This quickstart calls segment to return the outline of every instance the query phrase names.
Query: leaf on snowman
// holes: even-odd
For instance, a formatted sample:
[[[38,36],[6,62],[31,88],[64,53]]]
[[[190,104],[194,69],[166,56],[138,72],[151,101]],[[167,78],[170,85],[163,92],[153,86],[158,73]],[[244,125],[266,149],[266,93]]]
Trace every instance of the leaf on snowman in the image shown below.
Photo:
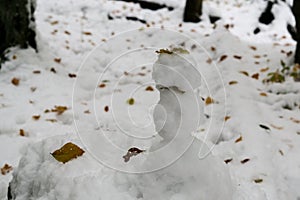
[[[80,156],[82,156],[85,152],[85,151],[81,149],[81,148],[74,144],[70,142],[62,146],[60,149],[56,150],[52,153],[51,154],[56,160],[65,164],[67,162],[73,159],[75,159]]]

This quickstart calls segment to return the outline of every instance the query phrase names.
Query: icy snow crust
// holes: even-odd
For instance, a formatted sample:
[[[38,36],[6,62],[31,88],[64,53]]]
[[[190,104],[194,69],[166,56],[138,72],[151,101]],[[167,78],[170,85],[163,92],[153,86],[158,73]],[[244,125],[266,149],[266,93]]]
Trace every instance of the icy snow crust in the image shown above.
[[[291,13],[285,3],[274,6],[276,20],[268,26],[258,25],[258,18],[267,2],[257,0],[253,1],[231,0],[221,2],[212,0],[204,2],[204,10],[203,21],[198,24],[181,23],[184,1],[171,1],[170,5],[176,8],[171,12],[166,9],[155,11],[141,9],[137,4],[111,1],[101,1],[89,0],[80,2],[68,1],[37,1],[36,24],[38,34],[39,54],[30,49],[26,50],[12,49],[10,57],[17,56],[2,67],[0,79],[0,147],[0,167],[7,163],[14,167],[14,174],[0,175],[0,199],[6,199],[7,189],[10,181],[12,195],[19,200],[38,199],[191,199],[205,195],[206,199],[218,199],[233,195],[232,199],[240,200],[293,199],[299,198],[300,172],[299,115],[299,108],[294,106],[300,99],[300,85],[289,78],[282,84],[263,84],[262,81],[269,73],[281,68],[280,59],[291,65],[293,56],[287,53],[294,50],[296,44],[290,37],[285,27],[288,22],[294,24]],[[171,166],[148,174],[127,174],[119,171],[133,172],[136,168],[140,169],[151,159],[151,147],[158,147],[152,144],[161,140],[156,133],[152,117],[153,107],[159,100],[159,93],[152,78],[153,64],[157,59],[156,49],[168,48],[172,40],[176,46],[183,41],[173,34],[166,34],[165,38],[146,34],[135,34],[116,37],[122,32],[135,29],[149,33],[147,25],[124,19],[127,15],[136,16],[149,22],[151,28],[170,30],[185,34],[192,39],[185,42],[184,47],[194,56],[192,60],[201,64],[201,74],[200,97],[205,98],[211,95],[215,103],[203,106],[205,115],[194,134],[197,138],[185,154]],[[65,164],[59,163],[49,154],[70,141],[85,149],[86,153],[82,156]],[[127,164],[121,158],[132,145],[148,151],[132,158]],[[65,105],[69,109],[61,115],[43,112],[57,105]],[[208,22],[208,14],[221,15],[223,20],[218,21],[216,28]],[[102,45],[101,50],[90,55],[83,68],[79,67],[84,58],[98,45]],[[106,148],[105,144],[94,132],[120,148],[116,149]],[[20,85],[16,87],[10,83],[13,77],[20,78]],[[139,47],[141,50],[125,54],[111,63],[114,58]],[[134,105],[129,107],[126,101],[133,96],[135,100]],[[122,18],[109,21],[106,13]],[[199,45],[193,46],[195,40],[208,50],[208,56]],[[27,137],[18,136],[19,129],[25,129]],[[254,36],[253,31],[258,26],[262,29],[260,34]],[[104,88],[97,87],[104,80],[109,80]],[[152,92],[144,90],[149,85],[156,89]],[[42,115],[38,121],[32,119],[32,115]],[[77,73],[77,78],[69,78],[69,73]],[[255,73],[259,73],[259,80],[250,77]],[[228,30],[224,28],[224,24],[234,24]],[[162,166],[155,162],[148,162],[157,168]],[[154,135],[158,137],[157,141],[147,140]],[[145,44],[152,44],[152,48],[144,50]],[[270,130],[261,129],[260,124],[268,126]],[[130,139],[120,131],[135,136]],[[110,108],[108,113],[103,110],[106,104]],[[184,84],[178,86],[179,92],[185,88]],[[204,148],[198,158],[199,146]],[[40,70],[41,74],[33,74],[33,70]],[[240,163],[249,157],[248,163]],[[250,76],[245,76],[241,71],[247,72]],[[72,99],[73,85],[76,88]],[[55,58],[61,58],[60,62],[54,61]],[[236,142],[241,135],[243,140]],[[222,164],[224,160],[228,161],[227,165]],[[234,80],[237,84],[228,84]],[[284,109],[288,105],[292,110]],[[224,123],[225,115],[229,117]],[[49,119],[57,120],[52,123]],[[103,77],[98,76],[103,72]],[[168,154],[156,154],[163,156]]]

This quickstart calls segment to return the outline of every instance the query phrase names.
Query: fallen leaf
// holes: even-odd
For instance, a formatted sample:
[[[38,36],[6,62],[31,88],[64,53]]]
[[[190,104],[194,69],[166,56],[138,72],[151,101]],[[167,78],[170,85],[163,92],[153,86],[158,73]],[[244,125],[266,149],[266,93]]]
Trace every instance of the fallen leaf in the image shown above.
[[[271,130],[268,126],[261,124],[259,124],[260,127],[266,130]]]
[[[282,150],[279,150],[279,152],[283,157],[284,155],[284,154]]]
[[[250,48],[251,49],[255,51],[256,50],[258,49],[254,46],[249,46]]]
[[[11,81],[12,84],[16,86],[18,86],[20,82],[20,79],[16,78],[13,78]]]
[[[296,119],[292,117],[291,116],[290,120],[295,123],[299,124],[300,122],[300,120]]]
[[[277,126],[273,124],[271,124],[271,128],[272,127],[278,130],[282,130],[284,127]]]
[[[67,107],[65,106],[55,106],[52,110],[51,108],[51,112],[56,112],[58,116],[59,115],[60,115],[64,113],[67,109]]]
[[[244,159],[240,161],[242,165],[243,164],[244,164],[248,162],[249,161],[251,160],[249,158],[245,158],[247,159]]]
[[[22,129],[19,130],[19,135],[23,137],[25,136],[25,131]]]
[[[141,150],[135,147],[130,148],[127,152],[126,155],[123,156],[124,160],[124,162],[128,162],[129,161],[131,157],[135,156],[143,152],[145,152],[145,150]]]
[[[254,182],[257,183],[262,183],[263,181],[263,179],[255,179]]]
[[[210,58],[208,58],[206,62],[209,64],[213,63],[212,62],[212,59]]]
[[[131,98],[127,100],[127,102],[129,105],[133,105],[135,102],[136,101],[132,98]]]
[[[92,33],[90,32],[85,31],[85,32],[82,33],[85,35],[92,35]]]
[[[40,74],[42,72],[39,70],[34,70],[33,73],[36,74]]]
[[[59,149],[55,151],[52,153],[51,154],[56,160],[65,164],[67,162],[78,157],[83,155],[85,151],[81,149],[81,148],[74,144],[70,142],[64,145]]]
[[[221,62],[225,60],[228,56],[226,55],[222,55],[219,60],[219,62]]]
[[[246,75],[244,76],[249,76],[248,72],[244,71],[239,71],[239,73]]]
[[[241,142],[243,139],[243,137],[241,136],[235,140],[235,143]]]
[[[236,59],[242,59],[242,56],[236,55],[232,56]]]
[[[35,92],[37,88],[35,87],[30,87],[31,92]]]
[[[45,120],[53,123],[58,121],[55,119],[47,119]]]
[[[225,116],[224,120],[226,121],[230,119],[232,117],[228,116]]]
[[[105,112],[108,112],[109,111],[109,107],[107,106],[105,106],[104,109]]]
[[[262,96],[266,97],[267,95],[267,94],[262,92],[261,94],[260,92],[260,96]]]
[[[260,74],[256,73],[251,76],[251,77],[255,79],[259,79],[259,75]]]
[[[75,78],[76,76],[76,74],[69,73],[68,76],[71,78]]]
[[[259,55],[254,55],[253,57],[257,59],[261,58],[261,56]]]
[[[205,100],[205,104],[208,105],[214,103],[214,101],[211,97],[207,97]]]
[[[56,73],[56,72],[55,68],[51,68],[50,71],[54,73]]]
[[[267,68],[263,68],[259,71],[261,72],[265,72],[269,70],[269,67],[265,67]]]
[[[51,25],[55,25],[59,23],[58,21],[54,21],[50,22]]]
[[[89,114],[92,113],[88,110],[85,110],[84,112],[85,114]]]
[[[229,163],[234,159],[231,158],[227,159],[226,159],[223,161],[227,164]]]
[[[233,85],[239,83],[236,81],[231,81],[230,80],[229,85]]]
[[[212,52],[216,51],[216,48],[212,46],[211,47],[211,51],[214,51]]]
[[[54,58],[54,61],[57,63],[61,63],[61,58]]]
[[[68,35],[72,35],[71,34],[69,31],[65,30],[64,33]]]
[[[149,86],[144,90],[149,91],[154,91],[154,89],[150,86]]]
[[[161,49],[154,52],[157,52],[155,53],[162,54],[173,54],[173,52],[167,49]]]
[[[103,88],[107,85],[105,83],[101,83],[98,87],[101,88]]]
[[[1,174],[4,175],[8,174],[9,173],[13,170],[13,167],[7,164],[5,164],[1,169]]]
[[[31,117],[35,120],[39,120],[40,119],[40,115],[35,115]]]

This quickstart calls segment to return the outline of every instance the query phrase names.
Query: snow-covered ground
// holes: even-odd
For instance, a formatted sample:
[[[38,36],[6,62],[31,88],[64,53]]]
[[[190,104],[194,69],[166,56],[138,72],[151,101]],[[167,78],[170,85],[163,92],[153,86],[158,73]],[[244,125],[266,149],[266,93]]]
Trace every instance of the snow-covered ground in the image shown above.
[[[204,1],[202,21],[198,24],[182,23],[184,1],[163,1],[168,5],[173,6],[175,10],[162,9],[155,11],[140,8],[138,4],[113,1],[94,0],[76,1],[48,1],[38,0],[36,15],[39,51],[12,49],[9,55],[11,61],[5,63],[0,72],[0,168],[6,164],[13,167],[12,172],[0,176],[0,199],[5,199],[10,181],[12,193],[18,199],[148,199],[193,199],[203,195],[203,199],[224,199],[267,200],[298,200],[300,196],[300,145],[300,84],[287,76],[284,83],[262,83],[268,74],[282,68],[282,61],[288,66],[292,64],[295,44],[286,29],[287,23],[295,24],[289,9],[284,2],[274,6],[275,19],[269,26],[258,24],[258,18],[267,3],[263,0],[229,0],[225,1],[209,0]],[[191,157],[203,143],[197,140],[180,160],[169,167],[150,173],[132,174],[119,171],[136,172],[145,170],[143,162],[152,161],[146,170],[160,168],[168,163],[164,154],[157,154],[161,160],[157,160],[147,151],[131,158],[126,164],[121,157],[133,146],[147,150],[151,149],[151,138],[156,133],[152,117],[154,105],[158,102],[159,93],[152,78],[153,64],[159,55],[154,51],[171,46],[182,46],[194,56],[192,62],[198,63],[201,74],[201,85],[199,89],[199,99],[203,99],[204,113],[200,118],[201,123],[194,135],[205,142],[203,153],[212,151],[201,159]],[[82,156],[65,164],[59,163],[50,154],[68,142],[73,142],[86,151]],[[147,21],[147,25],[139,22],[126,20],[126,16],[134,16]],[[209,14],[223,17],[214,25],[209,22]],[[67,110],[60,114],[51,111],[56,106],[66,106]],[[262,31],[256,35],[252,31],[259,26]],[[19,79],[19,85],[12,84],[13,78]],[[133,105],[127,104],[130,98],[134,99]],[[188,115],[183,119],[195,119]],[[108,14],[115,20],[108,20]]]

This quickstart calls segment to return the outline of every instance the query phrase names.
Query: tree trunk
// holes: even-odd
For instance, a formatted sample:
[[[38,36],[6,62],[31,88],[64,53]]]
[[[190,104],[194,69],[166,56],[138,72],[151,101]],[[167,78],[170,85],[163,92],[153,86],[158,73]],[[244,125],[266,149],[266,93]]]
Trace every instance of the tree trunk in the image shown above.
[[[296,20],[296,37],[297,43],[295,55],[295,63],[296,63],[300,64],[300,0],[294,0],[293,6],[292,9],[293,12]]]
[[[186,22],[196,22],[196,23],[200,21],[200,17],[202,14],[202,0],[186,0],[186,3],[184,13],[184,17],[183,21]]]
[[[6,59],[5,54],[7,53],[6,51],[9,47],[18,46],[21,48],[27,48],[29,45],[35,49],[36,49],[35,32],[34,16],[35,0],[0,0],[0,66]]]

